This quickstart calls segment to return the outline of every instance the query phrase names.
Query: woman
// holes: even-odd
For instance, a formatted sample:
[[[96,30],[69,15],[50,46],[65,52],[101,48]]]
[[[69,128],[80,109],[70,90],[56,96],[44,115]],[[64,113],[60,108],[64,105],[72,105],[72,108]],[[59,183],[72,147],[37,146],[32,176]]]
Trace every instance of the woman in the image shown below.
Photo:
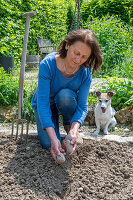
[[[51,148],[51,152],[52,156],[55,160],[57,162],[56,156],[60,154],[60,152],[64,153],[64,149],[62,149],[61,144],[61,139],[59,131],[59,122],[58,124],[59,114],[63,115],[63,124],[65,129],[72,137],[73,152],[75,151],[77,143],[77,138],[78,130],[83,123],[88,111],[88,103],[87,105],[89,90],[92,79],[92,70],[94,71],[99,69],[102,63],[102,54],[100,50],[99,46],[94,34],[89,30],[77,30],[71,32],[61,43],[58,49],[58,52],[55,52],[48,55],[41,61],[39,70],[38,85],[37,89],[32,100],[32,108],[34,109],[35,117],[37,125],[38,135],[40,142],[43,148],[47,149]]]

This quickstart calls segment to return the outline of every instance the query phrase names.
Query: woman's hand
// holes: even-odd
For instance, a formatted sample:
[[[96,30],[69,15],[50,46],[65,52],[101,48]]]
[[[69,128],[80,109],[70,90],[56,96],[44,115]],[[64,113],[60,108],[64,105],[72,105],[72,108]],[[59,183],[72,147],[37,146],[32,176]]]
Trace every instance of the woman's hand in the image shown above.
[[[63,141],[64,148],[66,149],[67,153],[69,153],[69,155],[73,154],[76,149],[77,145],[77,134],[76,134],[71,130]],[[67,141],[68,140],[70,141]]]
[[[64,155],[64,149],[62,149],[60,141],[57,139],[55,139],[51,141],[51,151],[50,149],[52,156],[56,162],[56,163],[60,164],[57,159],[57,156],[61,154],[59,153],[63,153]]]
[[[52,156],[56,162],[56,163],[60,164],[57,160],[57,156],[59,156],[61,152],[62,153],[64,154],[64,149],[62,149],[61,144],[56,135],[55,131],[53,127],[47,127],[46,130],[49,136],[51,143],[51,151],[50,149]]]
[[[73,147],[73,150],[69,155],[73,154],[75,152],[77,145],[77,134],[79,133],[72,131],[74,130],[70,130],[69,133],[70,134],[72,139],[71,139],[70,143]]]
[[[70,143],[73,147],[73,151],[70,153],[68,154],[70,155],[74,153],[76,149],[77,145],[78,130],[80,126],[80,123],[78,122],[73,122],[69,131],[68,135],[72,136],[71,137],[71,139]],[[66,145],[64,140],[63,142],[65,147],[65,145]]]

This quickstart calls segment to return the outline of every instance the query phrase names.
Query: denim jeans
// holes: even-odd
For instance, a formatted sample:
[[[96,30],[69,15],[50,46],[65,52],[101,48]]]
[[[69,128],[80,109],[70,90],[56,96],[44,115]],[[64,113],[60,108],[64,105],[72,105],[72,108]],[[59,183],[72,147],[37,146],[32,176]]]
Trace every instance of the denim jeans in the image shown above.
[[[61,142],[61,139],[59,131],[59,115],[60,113],[63,117],[63,124],[68,125],[69,125],[74,113],[76,109],[77,103],[77,97],[76,93],[69,89],[61,89],[56,95],[54,101],[55,99],[55,104],[51,105],[52,118],[52,122],[54,123],[55,128],[55,132],[57,136],[57,137]],[[49,137],[46,131],[46,130],[43,129],[42,126],[39,116],[37,108],[35,110],[34,108],[35,117],[37,125],[37,129],[38,135],[39,140],[42,147],[42,148],[47,149],[49,149],[51,146],[50,138]]]

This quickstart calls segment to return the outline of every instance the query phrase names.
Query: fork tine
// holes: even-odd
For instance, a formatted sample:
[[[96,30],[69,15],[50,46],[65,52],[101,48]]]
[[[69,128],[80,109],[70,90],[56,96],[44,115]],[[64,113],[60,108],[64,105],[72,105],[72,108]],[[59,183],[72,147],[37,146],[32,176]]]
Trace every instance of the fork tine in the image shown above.
[[[16,139],[17,141],[18,133],[19,121],[18,120],[17,125],[16,136],[15,140]]]
[[[27,145],[28,134],[29,126],[29,122],[27,120],[27,127],[26,132],[26,136],[25,141]]]
[[[22,126],[21,130],[20,141],[22,141],[23,131],[23,120],[22,122]]]
[[[28,133],[29,129],[29,124],[28,120],[22,119],[15,119],[14,121],[13,119],[12,126],[11,139],[12,139],[14,131],[14,123],[16,123],[16,135],[15,140],[17,140],[19,131],[19,126],[21,123],[21,128],[20,141],[22,141],[23,134],[24,128],[24,123],[26,123],[26,135],[25,140],[27,144]]]
[[[12,138],[14,130],[14,120],[12,123],[12,127],[11,138]]]

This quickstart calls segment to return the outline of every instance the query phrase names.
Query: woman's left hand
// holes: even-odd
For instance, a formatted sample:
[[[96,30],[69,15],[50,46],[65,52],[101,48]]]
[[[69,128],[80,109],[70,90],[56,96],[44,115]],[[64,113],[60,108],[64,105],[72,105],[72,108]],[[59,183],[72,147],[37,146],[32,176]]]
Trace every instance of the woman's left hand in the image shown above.
[[[68,134],[70,134],[72,138],[72,139],[70,143],[71,144],[73,145],[73,149],[72,153],[68,154],[70,155],[74,153],[76,149],[77,145],[77,134],[79,133],[77,133],[72,130],[70,130]]]
[[[68,135],[70,135],[72,139],[71,140],[70,144],[73,146],[73,150],[69,155],[73,154],[75,152],[77,145],[78,129],[79,131],[80,123],[78,122],[73,122],[70,129],[68,133]],[[64,138],[63,142],[65,149],[66,147],[66,142]]]
[[[60,153],[66,154],[64,153],[64,149],[62,149],[60,141],[57,139],[55,139],[51,141],[51,151],[50,149],[52,156],[56,162],[56,163],[60,164],[57,159],[57,156],[61,154]]]

